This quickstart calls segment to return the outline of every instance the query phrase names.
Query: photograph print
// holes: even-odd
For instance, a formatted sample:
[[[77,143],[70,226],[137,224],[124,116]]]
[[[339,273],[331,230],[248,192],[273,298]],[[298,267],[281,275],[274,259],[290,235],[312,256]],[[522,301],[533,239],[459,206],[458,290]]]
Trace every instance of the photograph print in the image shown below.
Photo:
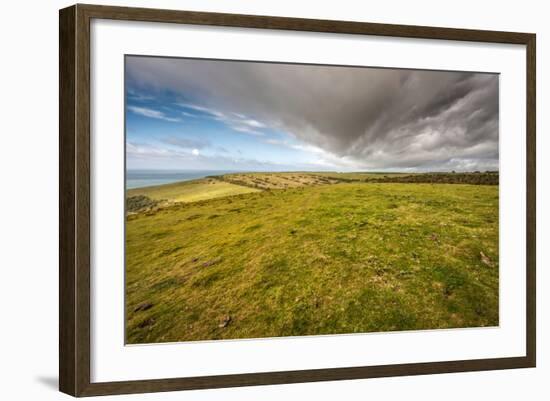
[[[160,57],[125,56],[125,139],[126,177],[125,212],[125,335],[127,344],[157,343],[490,327],[499,326],[499,75],[493,73]]]

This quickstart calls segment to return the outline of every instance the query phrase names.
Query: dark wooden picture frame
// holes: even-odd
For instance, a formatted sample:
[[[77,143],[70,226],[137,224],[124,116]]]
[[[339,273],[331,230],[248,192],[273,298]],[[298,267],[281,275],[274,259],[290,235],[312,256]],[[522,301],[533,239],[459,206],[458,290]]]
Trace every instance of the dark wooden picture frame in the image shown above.
[[[59,23],[60,30],[59,111],[60,139],[59,192],[60,242],[59,347],[59,391],[75,396],[86,396],[275,384],[397,376],[534,367],[536,363],[536,316],[535,225],[536,187],[535,163],[536,79],[536,34],[412,26],[260,16],[85,5],[79,4],[60,10]],[[367,35],[515,44],[526,45],[527,99],[526,137],[527,142],[526,245],[526,356],[501,358],[307,370],[112,382],[91,383],[90,374],[90,183],[90,23],[93,18],[103,19],[187,24]]]

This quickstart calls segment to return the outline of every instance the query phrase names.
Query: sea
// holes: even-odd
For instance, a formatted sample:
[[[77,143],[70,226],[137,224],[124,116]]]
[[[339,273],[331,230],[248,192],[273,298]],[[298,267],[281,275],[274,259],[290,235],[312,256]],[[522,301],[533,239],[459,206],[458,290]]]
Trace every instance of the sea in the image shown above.
[[[203,178],[209,176],[221,175],[230,173],[235,171],[217,170],[126,170],[126,188],[129,189],[138,188],[191,180]]]

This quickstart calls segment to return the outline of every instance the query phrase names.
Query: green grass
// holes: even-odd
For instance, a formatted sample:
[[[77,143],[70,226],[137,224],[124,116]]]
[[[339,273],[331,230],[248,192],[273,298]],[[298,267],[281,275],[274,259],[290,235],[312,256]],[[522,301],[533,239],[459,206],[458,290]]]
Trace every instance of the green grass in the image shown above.
[[[138,343],[306,335],[489,326],[498,325],[498,186],[433,184],[371,183],[339,183],[330,185],[310,185],[286,189],[247,193],[190,203],[183,203],[127,217],[126,257],[127,342]],[[168,185],[145,195],[165,199],[174,192],[173,199],[182,199]],[[200,183],[203,189],[217,185]]]
[[[164,200],[174,202],[193,202],[221,197],[254,192],[258,191],[257,189],[235,185],[228,182],[208,178],[204,179],[148,187],[133,189],[127,191],[127,197],[142,195],[154,200]]]

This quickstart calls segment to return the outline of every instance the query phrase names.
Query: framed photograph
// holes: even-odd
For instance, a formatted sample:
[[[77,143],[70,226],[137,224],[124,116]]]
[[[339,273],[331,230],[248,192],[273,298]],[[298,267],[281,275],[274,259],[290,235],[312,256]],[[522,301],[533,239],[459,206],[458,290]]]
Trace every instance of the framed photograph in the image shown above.
[[[76,5],[60,11],[60,391],[76,396],[133,393],[535,367],[535,34],[86,5]]]

